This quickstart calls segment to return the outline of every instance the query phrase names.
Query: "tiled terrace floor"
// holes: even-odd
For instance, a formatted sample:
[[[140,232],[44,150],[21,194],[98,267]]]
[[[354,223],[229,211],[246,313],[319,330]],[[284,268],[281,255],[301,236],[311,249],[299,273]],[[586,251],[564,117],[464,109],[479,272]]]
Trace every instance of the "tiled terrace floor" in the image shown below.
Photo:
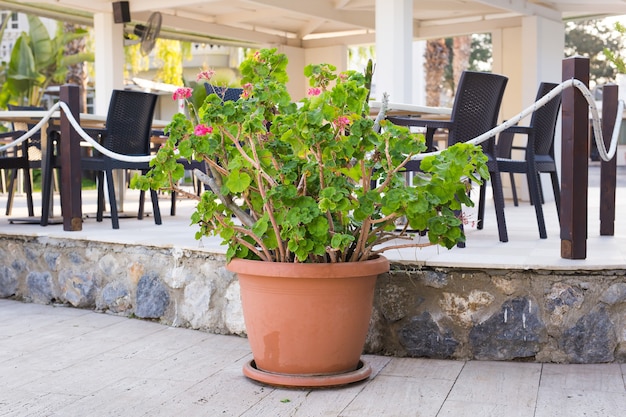
[[[0,416],[107,416],[155,417],[160,416],[251,416],[274,417],[284,416],[401,417],[415,416],[486,417],[623,417],[626,413],[626,364],[570,365],[509,362],[449,361],[366,356],[374,371],[369,380],[339,388],[316,390],[286,389],[262,386],[244,377],[240,368],[251,356],[246,339],[234,336],[222,336],[72,308],[30,304],[0,299]]]

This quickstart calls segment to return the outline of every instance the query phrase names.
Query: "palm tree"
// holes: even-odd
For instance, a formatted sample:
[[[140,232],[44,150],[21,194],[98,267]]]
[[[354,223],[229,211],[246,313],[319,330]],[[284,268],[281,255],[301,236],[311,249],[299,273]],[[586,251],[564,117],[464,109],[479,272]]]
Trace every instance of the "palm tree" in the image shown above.
[[[440,101],[441,87],[444,75],[445,68],[448,63],[448,49],[445,43],[445,39],[441,38],[427,41],[424,67],[426,75],[426,106],[440,106]]]
[[[28,33],[23,32],[15,42],[8,65],[5,72],[5,79],[0,92],[0,108],[6,108],[8,103],[20,105],[40,105],[43,94],[50,84],[65,82],[68,65],[86,61],[93,61],[93,54],[84,52],[72,55],[65,55],[65,45],[75,39],[84,38],[88,32],[78,28],[71,32],[66,32],[59,34],[54,38],[50,38],[47,30],[38,17],[29,15],[28,19],[29,29]]]
[[[86,62],[84,61],[78,61],[67,66],[67,73],[65,79],[66,83],[79,86],[80,92],[81,112],[85,112],[87,107],[87,88],[88,76]],[[68,57],[77,55],[84,54],[86,50],[86,36],[71,39],[65,46],[64,56]],[[74,23],[64,22],[63,27],[65,33],[75,33],[78,29],[85,30],[81,27],[77,27]]]

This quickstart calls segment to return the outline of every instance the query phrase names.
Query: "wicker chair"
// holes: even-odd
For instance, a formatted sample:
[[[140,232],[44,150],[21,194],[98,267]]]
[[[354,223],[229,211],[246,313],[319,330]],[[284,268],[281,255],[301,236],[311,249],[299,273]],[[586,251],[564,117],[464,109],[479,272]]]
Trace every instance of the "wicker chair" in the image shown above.
[[[27,204],[29,216],[33,218],[34,214],[32,187],[32,182],[30,174],[31,165],[28,158],[29,140],[26,140],[21,144],[19,149],[12,148],[0,155],[0,170],[10,170],[11,174],[8,189],[8,194],[6,211],[6,215],[10,215],[12,210],[12,206],[14,195],[15,179],[20,169],[24,174],[24,184],[27,200]],[[8,138],[15,140],[27,132],[23,131],[13,131],[9,132],[0,133],[0,138]]]
[[[35,132],[30,138],[23,142],[19,151],[7,156],[14,157],[14,161],[20,168],[13,168],[8,187],[8,194],[6,210],[6,216],[11,215],[13,205],[15,190],[15,182],[18,173],[18,169],[22,169],[24,173],[24,185],[27,201],[28,212],[30,217],[34,216],[32,190],[33,186],[31,173],[32,169],[40,169],[42,164],[42,155],[41,136],[39,132]],[[18,106],[9,104],[8,109],[13,111],[28,110],[45,110],[45,108],[40,106]],[[14,122],[13,129],[22,128],[31,129],[36,124],[28,124],[24,126],[16,126]],[[28,170],[24,167],[28,166]]]
[[[205,83],[205,88],[207,95],[215,93],[222,98],[222,101],[237,101],[240,97],[244,89],[240,88],[220,87]],[[187,161],[186,159],[182,159],[177,162],[183,165],[185,170],[191,170],[198,169],[205,173],[208,171],[204,161]],[[176,200],[177,202],[176,192],[171,192],[171,198],[170,215],[175,216],[176,212]],[[199,180],[194,183],[195,191],[199,196],[204,186]]]
[[[243,88],[235,88],[215,86],[205,82],[205,88],[207,95],[214,93],[221,97],[223,101],[237,101],[240,97],[243,91]]]
[[[513,149],[525,149],[525,147],[515,146],[513,144],[515,134],[508,130],[506,130],[499,133],[496,145],[496,157],[498,158],[511,159]],[[514,202],[514,206],[518,206],[518,199],[515,180],[513,172],[509,172],[509,178],[511,186],[513,202]]]
[[[426,140],[429,150],[433,150],[433,139],[435,131],[439,129],[446,129],[448,133],[448,146],[473,139],[490,130],[496,126],[501,103],[508,78],[498,74],[468,71],[464,71],[460,77],[452,109],[450,120],[431,120],[414,117],[387,117],[391,122],[401,125],[426,128]],[[487,164],[490,172],[500,241],[507,242],[508,237],[504,213],[504,200],[501,181],[495,157],[495,142],[492,138],[480,144],[489,159]],[[407,170],[419,170],[419,164],[407,165]],[[478,228],[482,228],[483,224],[479,221]]]
[[[120,154],[132,156],[142,156],[150,154],[151,146],[151,127],[157,98],[155,94],[134,91],[114,90],[111,97],[105,128],[101,129],[83,129],[91,136],[98,139],[106,149]],[[113,229],[119,229],[119,223],[117,203],[113,173],[113,169],[138,170],[145,174],[150,168],[149,162],[128,162],[117,160],[94,151],[95,155],[81,158],[81,169],[96,172],[98,185],[98,199],[96,221],[102,221],[104,209],[104,178],[107,183],[111,217]],[[161,224],[161,217],[159,208],[157,191],[150,190],[155,224]],[[145,192],[141,191],[137,218],[142,220],[144,212],[144,202]],[[51,187],[50,181],[46,181],[46,186]]]
[[[554,144],[555,130],[561,104],[561,93],[546,104],[535,111],[531,118],[529,126],[514,126],[507,129],[503,133],[521,134],[526,135],[528,139],[525,148],[525,158],[520,160],[501,157],[497,158],[498,170],[502,172],[526,174],[531,202],[535,208],[540,238],[546,238],[547,236],[542,206],[543,200],[543,195],[540,183],[540,173],[546,173],[550,174],[558,216],[560,212],[560,190],[556,164],[554,154]],[[536,102],[558,85],[553,83],[541,82],[536,97]],[[507,154],[506,150],[502,149],[499,153]],[[479,211],[479,221],[484,213]]]

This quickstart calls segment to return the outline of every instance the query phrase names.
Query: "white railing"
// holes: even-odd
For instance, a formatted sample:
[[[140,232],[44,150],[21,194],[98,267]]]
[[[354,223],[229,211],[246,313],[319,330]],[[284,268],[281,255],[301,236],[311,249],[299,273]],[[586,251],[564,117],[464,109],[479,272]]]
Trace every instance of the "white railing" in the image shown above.
[[[619,99],[617,114],[610,144],[609,150],[606,149],[602,133],[601,122],[596,104],[591,93],[584,83],[574,78],[563,82],[549,92],[539,100],[505,122],[477,137],[467,142],[479,144],[496,135],[506,129],[515,125],[520,121],[544,105],[567,88],[575,87],[580,90],[588,103],[591,114],[596,143],[601,158],[605,161],[611,160],[615,156],[625,103]],[[69,121],[80,137],[101,153],[111,158],[127,162],[147,162],[154,158],[154,155],[138,156],[131,156],[110,151],[88,135],[81,127],[74,117],[66,103],[62,102],[57,102],[36,125],[14,141],[0,147],[1,152],[18,145],[29,138],[43,127],[57,110],[64,111]],[[417,112],[424,113],[446,114],[445,109],[438,107],[414,106],[407,104],[389,104],[387,93],[383,95],[383,101],[377,105],[381,107],[376,120],[377,125],[391,108]],[[418,154],[413,158],[420,160],[429,155],[435,154],[442,151]]]

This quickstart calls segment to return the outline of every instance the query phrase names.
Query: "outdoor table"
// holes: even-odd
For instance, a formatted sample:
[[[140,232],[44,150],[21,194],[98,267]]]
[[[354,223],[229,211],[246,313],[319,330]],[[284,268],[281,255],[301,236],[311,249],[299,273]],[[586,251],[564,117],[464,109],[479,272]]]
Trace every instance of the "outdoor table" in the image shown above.
[[[29,124],[33,125],[36,124],[48,115],[49,111],[45,110],[0,110],[0,121]],[[56,111],[50,116],[49,123],[42,126],[41,131],[42,177],[45,171],[47,160],[46,156],[49,151],[47,144],[47,140],[48,126],[58,124],[60,117],[60,111]],[[85,128],[104,128],[106,121],[106,116],[87,113],[80,113],[80,125]],[[29,218],[14,218],[9,221],[17,221],[25,223],[40,224],[42,220],[35,217]],[[170,122],[166,120],[155,120],[153,122],[152,129],[157,130],[161,130]],[[118,197],[118,202],[119,212],[123,211],[123,193],[124,187],[118,187],[120,194]],[[120,170],[119,175],[115,179],[124,182],[124,170]],[[50,201],[50,217],[52,217],[52,198]],[[90,146],[85,140],[80,145]],[[46,203],[42,200],[42,205]],[[44,178],[41,179],[43,184]]]
[[[436,107],[402,103],[389,102],[387,107],[386,116],[406,116],[424,119],[435,120],[449,120],[450,118],[452,109],[447,107]],[[447,145],[447,134],[441,134],[433,133],[433,142],[437,143],[436,148],[440,150],[445,148]],[[377,115],[382,105],[381,101],[373,101],[369,103],[370,109],[370,114],[374,117]],[[429,148],[433,147],[434,143],[426,143]]]

